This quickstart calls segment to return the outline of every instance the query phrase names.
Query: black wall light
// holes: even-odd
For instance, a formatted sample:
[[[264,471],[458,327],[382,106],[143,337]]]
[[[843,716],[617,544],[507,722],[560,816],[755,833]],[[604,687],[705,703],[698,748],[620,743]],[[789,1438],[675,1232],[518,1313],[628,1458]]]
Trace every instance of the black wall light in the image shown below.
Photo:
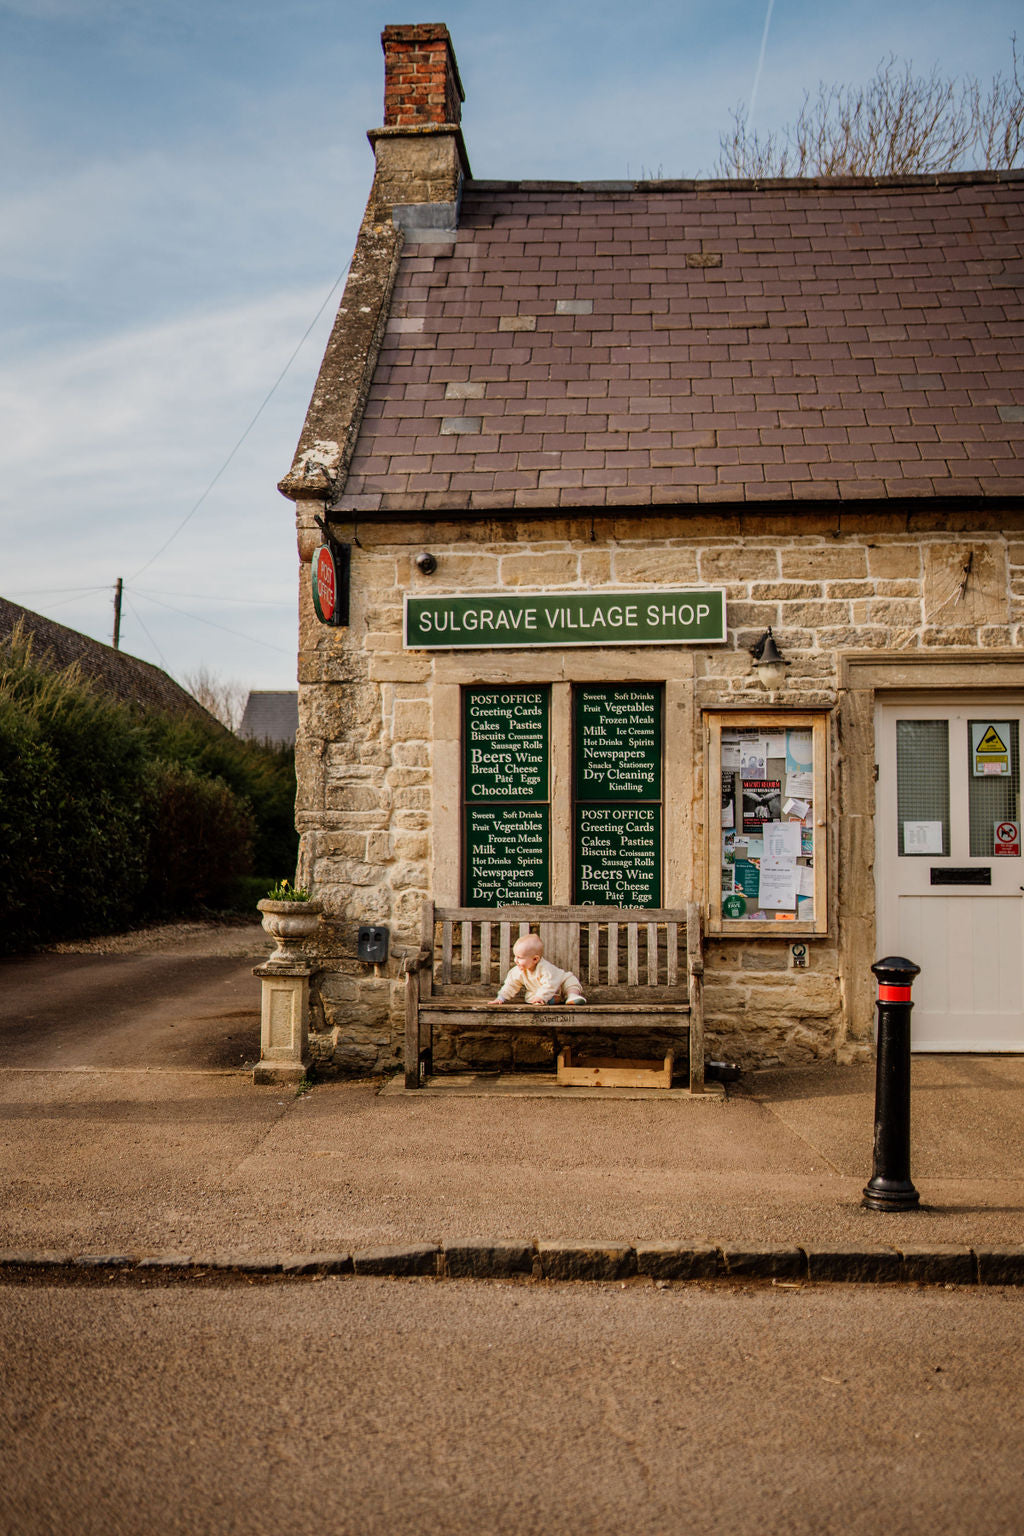
[[[785,680],[785,669],[789,664],[779,651],[770,626],[750,650],[754,663],[754,669],[762,686],[769,691],[779,689]]]

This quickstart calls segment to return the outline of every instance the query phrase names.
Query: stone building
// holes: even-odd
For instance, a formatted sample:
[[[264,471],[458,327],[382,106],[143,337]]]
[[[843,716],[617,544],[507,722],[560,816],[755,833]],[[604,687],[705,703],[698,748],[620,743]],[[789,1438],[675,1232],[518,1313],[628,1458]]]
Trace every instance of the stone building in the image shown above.
[[[301,582],[299,765],[300,877],[325,903],[310,1035],[316,1056],[344,1068],[387,1070],[402,1056],[402,954],[419,946],[422,900],[450,907],[536,902],[704,908],[708,1051],[754,1063],[856,1058],[871,1051],[875,958],[897,952],[917,961],[915,1046],[952,1051],[1024,1049],[1019,737],[1024,705],[1024,371],[1021,364],[1022,175],[1013,171],[880,180],[500,182],[473,179],[460,124],[463,88],[445,27],[386,28],[384,126],[370,133],[376,170],[348,281],[284,492],[296,505]],[[309,591],[322,526],[347,553],[348,625],[321,623]],[[375,967],[356,958],[360,923],[389,929],[390,959]]]

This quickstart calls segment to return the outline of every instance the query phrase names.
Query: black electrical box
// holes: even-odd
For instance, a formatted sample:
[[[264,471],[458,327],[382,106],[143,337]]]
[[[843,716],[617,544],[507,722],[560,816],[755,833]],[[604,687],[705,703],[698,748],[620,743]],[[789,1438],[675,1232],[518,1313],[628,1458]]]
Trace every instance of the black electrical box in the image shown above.
[[[369,963],[379,964],[387,961],[389,942],[389,931],[386,927],[365,925],[359,927],[357,941],[357,956],[359,960]]]

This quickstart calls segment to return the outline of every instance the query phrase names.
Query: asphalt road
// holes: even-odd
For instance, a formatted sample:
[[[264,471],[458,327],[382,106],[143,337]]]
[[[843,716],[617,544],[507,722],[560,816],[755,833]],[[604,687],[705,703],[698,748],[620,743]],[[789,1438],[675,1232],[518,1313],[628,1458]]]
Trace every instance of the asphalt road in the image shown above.
[[[61,1070],[77,1068],[241,1068],[259,1059],[259,985],[251,970],[268,953],[268,941],[259,927],[210,931],[182,942],[156,936],[132,953],[48,953],[0,960],[0,1062],[4,1067]]]
[[[690,1536],[1020,1536],[1024,1505],[1024,1433],[1019,1374],[1024,1338],[1024,1294],[990,1289],[587,1286],[349,1279],[286,1284],[0,1288],[0,1529],[12,1536],[216,1536],[236,1532],[251,1536],[390,1536],[408,1532],[501,1536],[684,1533]]]

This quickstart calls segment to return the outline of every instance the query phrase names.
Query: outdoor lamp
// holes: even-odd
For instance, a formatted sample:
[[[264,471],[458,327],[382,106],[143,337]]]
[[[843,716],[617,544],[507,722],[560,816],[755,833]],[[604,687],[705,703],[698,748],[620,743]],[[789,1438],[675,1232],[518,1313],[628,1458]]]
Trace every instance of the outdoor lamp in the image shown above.
[[[789,664],[780,653],[774,639],[770,625],[749,652],[754,660],[754,669],[762,686],[769,692],[781,687],[785,679],[785,667]]]

